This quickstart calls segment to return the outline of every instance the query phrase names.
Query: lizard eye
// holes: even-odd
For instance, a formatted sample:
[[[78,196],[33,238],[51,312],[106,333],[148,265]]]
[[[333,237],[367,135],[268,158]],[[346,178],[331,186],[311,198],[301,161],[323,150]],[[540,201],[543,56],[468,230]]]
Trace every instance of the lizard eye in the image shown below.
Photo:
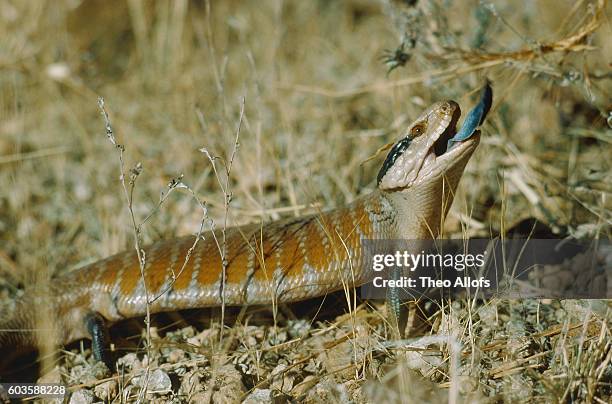
[[[424,123],[418,123],[411,128],[410,132],[410,136],[413,138],[423,135],[426,129],[426,124]]]

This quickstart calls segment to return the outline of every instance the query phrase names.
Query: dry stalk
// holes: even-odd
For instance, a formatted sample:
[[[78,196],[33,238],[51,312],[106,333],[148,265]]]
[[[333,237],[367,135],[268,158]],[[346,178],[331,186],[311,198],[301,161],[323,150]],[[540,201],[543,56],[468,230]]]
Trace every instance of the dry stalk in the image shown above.
[[[228,222],[230,205],[232,200],[232,194],[230,182],[232,167],[239,145],[239,139],[244,117],[244,112],[246,99],[243,95],[241,102],[240,113],[232,149],[228,160],[220,157],[212,155],[206,148],[200,148],[200,152],[206,155],[213,169],[215,177],[224,197],[224,213],[223,224],[221,230],[221,240],[219,241],[214,230],[214,221],[212,224],[212,234],[221,258],[222,268],[222,272],[220,285],[221,307],[221,326],[223,327],[225,315],[225,309],[226,305],[225,296],[225,289],[227,264],[227,256],[226,233]],[[224,170],[224,178],[221,178],[219,171],[216,164],[216,160],[220,160]],[[220,334],[220,342],[223,338],[222,331]]]
[[[103,98],[99,96],[98,105],[104,120],[106,133],[109,140],[118,151],[119,157],[120,180],[129,213],[131,223],[134,234],[134,247],[136,251],[138,259],[141,278],[143,283],[146,301],[146,313],[144,322],[146,327],[146,344],[147,358],[151,357],[150,303],[149,292],[146,282],[145,274],[146,256],[145,252],[141,247],[141,226],[137,224],[133,208],[133,193],[138,176],[142,173],[142,166],[140,162],[130,169],[129,184],[126,184],[126,175],[124,155],[125,147],[117,142],[110,120],[109,116],[105,108],[105,103]],[[150,372],[150,366],[148,363],[147,367],[144,386],[139,397],[139,403],[146,393]]]

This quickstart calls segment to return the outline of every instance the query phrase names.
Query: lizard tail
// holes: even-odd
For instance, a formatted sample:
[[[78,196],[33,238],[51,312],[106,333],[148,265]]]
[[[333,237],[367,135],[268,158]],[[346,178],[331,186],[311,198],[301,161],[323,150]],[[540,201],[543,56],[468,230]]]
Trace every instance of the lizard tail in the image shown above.
[[[8,309],[4,313],[0,313],[0,350],[9,347],[15,348],[21,346],[33,346],[35,342],[35,337],[33,332],[35,316],[32,309],[32,305],[28,304],[28,298],[24,296],[20,298]]]
[[[44,323],[53,321],[52,316],[42,313],[48,313],[49,304],[46,308],[36,304],[37,299],[27,292],[23,296],[17,299],[16,302],[3,312],[0,312],[0,371],[7,369],[11,362],[20,355],[38,349],[41,345],[41,341],[49,341],[50,333],[40,332],[45,330]]]

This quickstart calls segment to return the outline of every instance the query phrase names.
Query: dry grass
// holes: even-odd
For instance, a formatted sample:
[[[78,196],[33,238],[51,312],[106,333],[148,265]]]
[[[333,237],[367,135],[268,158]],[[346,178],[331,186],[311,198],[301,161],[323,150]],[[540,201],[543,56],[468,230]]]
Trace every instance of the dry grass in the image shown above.
[[[482,143],[468,167],[446,224],[447,235],[483,236],[501,231],[527,217],[536,217],[562,235],[610,238],[612,180],[610,166],[611,87],[612,29],[609,6],[603,1],[562,2],[547,0],[511,4],[470,1],[421,1],[414,7],[394,1],[302,2],[265,1],[258,4],[233,1],[207,3],[200,1],[40,1],[27,3],[0,0],[0,267],[0,295],[5,301],[21,292],[19,288],[133,246],[133,229],[118,178],[118,160],[105,136],[96,98],[103,96],[128,168],[140,162],[143,168],[134,191],[134,215],[139,222],[155,209],[168,182],[182,174],[182,180],[208,204],[208,214],[216,223],[241,224],[338,206],[372,190],[379,161],[360,164],[431,102],[449,97],[466,106],[485,76],[492,80],[496,97]],[[204,361],[215,371],[245,358],[255,373],[249,387],[272,388],[297,398],[320,393],[325,400],[343,396],[359,402],[408,391],[417,400],[437,401],[458,390],[466,400],[488,397],[507,400],[519,390],[517,401],[609,401],[611,381],[609,311],[586,309],[582,302],[492,302],[474,309],[468,302],[458,302],[431,315],[434,333],[448,332],[463,349],[452,367],[450,344],[441,344],[432,368],[422,358],[384,348],[378,313],[359,309],[350,322],[342,318],[308,330],[310,337],[271,349],[277,328],[238,326],[233,330],[235,344]],[[143,230],[142,243],[199,231],[203,213],[189,192],[175,192]],[[206,156],[198,151],[202,147],[230,161],[244,96],[246,100],[239,145],[225,192],[231,189],[231,209]],[[395,51],[403,37],[408,61],[390,72],[380,59],[386,49]],[[204,370],[199,375],[202,384],[223,391],[223,383]],[[284,389],[277,379],[292,372],[297,391]],[[179,365],[159,364],[163,369],[195,371],[195,365],[178,361]],[[322,346],[351,363],[318,357]],[[269,363],[286,363],[289,368],[277,369]],[[277,359],[262,364],[262,357]]]

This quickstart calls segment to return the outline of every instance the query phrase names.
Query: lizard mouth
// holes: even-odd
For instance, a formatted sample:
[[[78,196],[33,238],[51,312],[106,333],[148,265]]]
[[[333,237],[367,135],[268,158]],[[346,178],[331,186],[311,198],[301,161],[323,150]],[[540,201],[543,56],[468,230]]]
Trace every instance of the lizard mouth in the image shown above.
[[[457,131],[456,126],[460,113],[459,105],[449,100],[449,105],[455,106],[451,119],[437,139],[433,139],[433,144],[428,148],[424,158],[417,178],[430,178],[447,171],[451,176],[462,170],[478,143],[480,134],[477,128],[483,123],[492,105],[493,93],[488,79],[480,92],[480,101],[468,113],[460,130]]]
[[[442,175],[446,172],[454,170],[457,166],[465,164],[478,144],[480,136],[480,131],[476,130],[470,137],[464,140],[451,143],[451,139],[453,139],[457,133],[457,124],[461,114],[459,107],[457,106],[447,127],[434,141],[427,151],[422,161],[422,164],[413,184],[416,185]]]

